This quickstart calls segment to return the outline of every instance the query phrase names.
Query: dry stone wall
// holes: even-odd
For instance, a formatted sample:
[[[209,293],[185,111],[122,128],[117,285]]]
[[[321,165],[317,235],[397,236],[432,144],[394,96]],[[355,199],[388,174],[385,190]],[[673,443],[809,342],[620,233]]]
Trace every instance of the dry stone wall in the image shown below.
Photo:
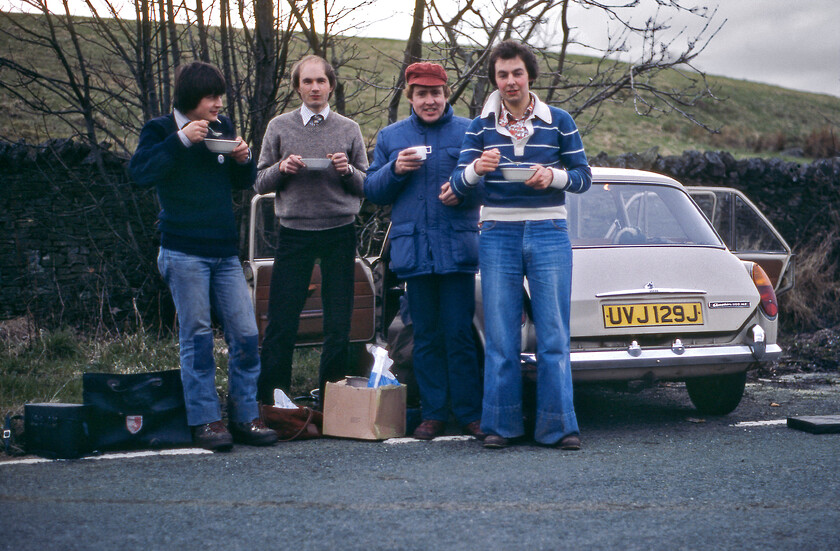
[[[132,189],[125,171],[126,160],[106,153],[103,158],[104,176],[87,145],[67,140],[55,140],[36,146],[0,143],[0,320],[30,314],[39,327],[69,326],[118,328],[144,315],[159,317],[162,288],[154,271],[154,224],[158,210],[153,192]]]
[[[31,314],[39,326],[52,327],[64,324],[84,328],[120,329],[135,323],[171,326],[173,315],[171,301],[156,269],[157,236],[154,229],[158,208],[154,191],[132,188],[126,173],[127,159],[108,154],[104,156],[105,175],[101,173],[88,146],[67,140],[57,140],[38,145],[0,143],[0,320]],[[664,157],[650,151],[611,157],[601,154],[590,159],[593,165],[645,169],[670,175],[687,184],[724,185],[742,189],[765,213],[794,248],[840,227],[840,157],[804,164],[759,159],[737,160],[726,152],[687,152],[680,156]],[[835,245],[831,254],[834,263],[840,262],[840,245]]]

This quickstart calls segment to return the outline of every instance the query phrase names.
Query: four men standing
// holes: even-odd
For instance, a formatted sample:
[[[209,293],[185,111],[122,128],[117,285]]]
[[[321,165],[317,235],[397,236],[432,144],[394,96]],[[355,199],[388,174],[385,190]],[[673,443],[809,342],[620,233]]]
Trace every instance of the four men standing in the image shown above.
[[[211,449],[228,449],[234,440],[257,445],[275,442],[259,419],[256,399],[272,404],[274,388],[289,390],[298,324],[315,262],[320,262],[325,336],[318,381],[322,398],[325,384],[345,376],[353,298],[356,236],[353,225],[364,195],[379,204],[392,204],[391,267],[403,280],[415,329],[414,364],[421,396],[423,421],[413,436],[429,440],[443,433],[451,410],[464,432],[483,440],[486,448],[506,447],[510,438],[523,436],[522,387],[519,360],[523,278],[527,278],[538,337],[537,442],[572,450],[581,447],[573,404],[569,349],[569,321],[572,254],[566,229],[565,192],[583,193],[591,185],[591,175],[576,124],[566,112],[543,103],[529,90],[537,75],[537,59],[527,46],[506,40],[491,52],[489,79],[497,87],[474,122],[454,115],[449,99],[445,68],[435,63],[414,63],[406,69],[406,95],[413,111],[408,118],[380,131],[369,173],[364,141],[358,124],[330,110],[328,102],[337,82],[334,70],[322,57],[306,56],[292,68],[292,83],[302,102],[300,109],[275,117],[267,126],[256,174],[248,147],[241,139],[229,158],[210,154],[202,142],[212,122],[220,125],[213,133],[234,134],[230,121],[218,114],[225,83],[215,67],[197,62],[184,67],[176,81],[175,113],[146,123],[130,169],[141,185],[156,185],[162,203],[160,269],[172,292],[179,318],[182,368],[189,424],[194,426],[196,442]],[[230,190],[247,187],[254,181],[257,193],[274,192],[278,234],[269,301],[269,319],[259,362],[255,321],[237,256]],[[221,423],[215,391],[210,303],[223,323],[230,353],[231,436]],[[475,276],[480,257],[486,345],[483,386],[472,332]],[[508,182],[499,169],[521,163],[537,168],[525,182]]]

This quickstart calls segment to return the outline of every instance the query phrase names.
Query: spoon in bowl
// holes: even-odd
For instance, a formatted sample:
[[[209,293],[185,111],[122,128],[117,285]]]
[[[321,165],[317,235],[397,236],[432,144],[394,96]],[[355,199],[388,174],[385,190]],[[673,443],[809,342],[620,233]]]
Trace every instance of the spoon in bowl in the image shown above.
[[[208,123],[208,128],[209,134],[210,132],[213,137],[219,137],[223,135],[222,132],[219,132],[210,127]],[[217,122],[219,121],[214,121]]]

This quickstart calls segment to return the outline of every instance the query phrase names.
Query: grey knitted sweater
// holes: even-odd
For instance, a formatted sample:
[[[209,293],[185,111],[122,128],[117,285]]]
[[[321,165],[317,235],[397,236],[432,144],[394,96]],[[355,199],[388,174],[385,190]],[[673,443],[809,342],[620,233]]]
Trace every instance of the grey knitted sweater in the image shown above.
[[[300,109],[274,117],[268,124],[257,166],[258,170],[255,189],[259,194],[275,191],[275,212],[279,222],[285,227],[302,230],[320,230],[333,228],[352,223],[360,208],[365,174],[368,167],[367,156],[360,128],[354,121],[331,111],[326,119],[317,126],[303,126]],[[326,170],[315,170],[303,169],[295,175],[280,173],[278,163],[293,153],[306,158],[324,158],[330,154],[344,151],[355,170],[350,175],[341,176],[332,165]]]

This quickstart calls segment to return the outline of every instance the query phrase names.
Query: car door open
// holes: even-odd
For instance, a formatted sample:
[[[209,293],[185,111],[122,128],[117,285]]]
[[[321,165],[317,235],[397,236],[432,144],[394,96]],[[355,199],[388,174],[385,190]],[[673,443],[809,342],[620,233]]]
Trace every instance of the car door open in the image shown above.
[[[795,274],[792,250],[785,240],[755,205],[741,191],[731,188],[721,187],[691,186],[686,189],[710,221],[730,251],[742,260],[752,261],[760,265],[770,279],[777,295],[792,289],[794,285]]]
[[[257,195],[252,199],[249,235],[249,256],[244,267],[246,278],[250,286],[261,343],[268,323],[268,306],[274,259],[276,238],[276,220],[274,212],[274,192],[263,195]],[[373,277],[370,266],[361,259],[356,258],[354,298],[350,338],[351,342],[367,342],[373,340],[375,333],[375,306],[376,302]],[[316,263],[311,277],[308,295],[301,313],[296,345],[301,346],[317,345],[323,343],[323,309],[321,301],[321,276],[319,267]]]

